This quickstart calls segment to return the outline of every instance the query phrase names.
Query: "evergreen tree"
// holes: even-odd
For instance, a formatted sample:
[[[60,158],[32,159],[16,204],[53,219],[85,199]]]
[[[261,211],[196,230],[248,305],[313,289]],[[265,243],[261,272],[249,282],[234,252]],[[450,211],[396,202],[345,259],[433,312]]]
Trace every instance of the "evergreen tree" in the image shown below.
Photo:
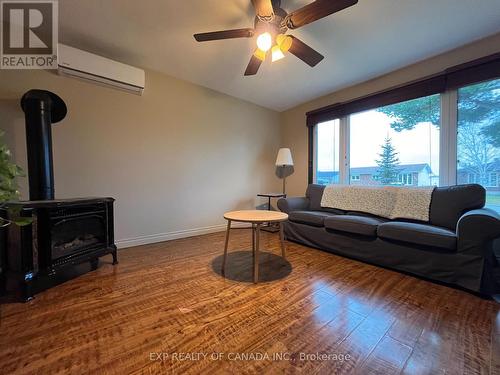
[[[396,183],[399,171],[398,167],[399,163],[398,153],[393,145],[390,137],[387,137],[383,145],[381,145],[382,151],[378,154],[380,158],[376,162],[379,168],[378,171],[378,178],[382,185],[387,185]]]

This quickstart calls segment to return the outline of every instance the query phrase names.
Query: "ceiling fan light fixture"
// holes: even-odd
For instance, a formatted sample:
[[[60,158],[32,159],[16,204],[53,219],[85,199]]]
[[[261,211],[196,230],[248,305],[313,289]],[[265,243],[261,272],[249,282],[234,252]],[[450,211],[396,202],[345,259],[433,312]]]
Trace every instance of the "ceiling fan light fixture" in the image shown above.
[[[266,52],[258,48],[257,48],[254,53],[254,56],[258,58],[259,60],[264,61],[265,61],[266,56]]]
[[[288,51],[291,47],[293,41],[292,37],[283,34],[279,34],[276,38],[277,45],[278,45],[280,49],[283,53]]]
[[[272,37],[270,33],[268,32],[264,32],[257,37],[257,45],[259,49],[265,52],[267,52],[272,46]]]
[[[282,0],[251,0],[255,13],[253,27],[216,31],[194,34],[195,41],[204,42],[219,40],[243,38],[251,38],[258,48],[254,50],[244,74],[246,76],[252,76],[256,75],[263,62],[267,57],[269,51],[274,62],[281,59],[289,52],[312,68],[323,60],[324,56],[296,37],[285,34],[290,30],[296,29],[319,20],[357,4],[359,0],[307,0],[308,4],[290,12],[285,11],[281,6]]]
[[[272,62],[274,62],[283,59],[285,56],[282,51],[278,45],[274,45],[276,46],[272,47]]]

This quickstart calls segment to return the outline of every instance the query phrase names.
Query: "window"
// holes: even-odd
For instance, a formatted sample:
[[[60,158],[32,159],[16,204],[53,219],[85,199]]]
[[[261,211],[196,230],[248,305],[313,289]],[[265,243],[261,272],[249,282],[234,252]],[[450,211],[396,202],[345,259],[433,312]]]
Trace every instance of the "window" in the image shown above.
[[[337,183],[358,185],[427,186],[431,185],[480,184],[487,190],[486,206],[500,212],[500,80],[498,70],[500,55],[495,54],[468,63],[453,67],[439,74],[355,99],[330,105],[307,112],[307,125],[309,129],[309,180],[324,184]]]
[[[422,186],[437,185],[439,180],[440,110],[440,95],[433,95],[350,115],[350,176],[364,175],[361,185],[413,185]],[[414,182],[413,173],[418,174],[418,178]]]
[[[399,174],[398,176],[398,180],[399,184],[404,185],[412,185],[413,183],[413,175],[411,174]]]
[[[408,185],[412,185],[413,183],[413,176],[412,174],[408,174],[407,173],[406,178],[405,184]]]
[[[477,183],[485,187],[487,193],[486,206],[500,212],[500,190],[498,186],[498,173],[500,173],[500,78],[464,87],[458,90],[457,153],[457,184]]]
[[[413,174],[407,174],[406,177],[406,185],[413,185]]]
[[[489,176],[488,187],[498,187],[498,173],[496,172],[491,172],[493,173],[489,173]]]
[[[316,183],[326,185],[328,184],[339,183],[339,119],[318,124],[315,129],[316,135],[315,139],[316,149],[316,156],[315,179]]]
[[[361,185],[427,186],[439,184],[440,140],[440,95],[432,95],[350,115],[345,121],[340,119],[317,124],[314,128],[314,182],[319,184],[346,183]],[[343,150],[349,150],[348,159],[340,161],[342,142],[345,142]],[[347,138],[341,137],[341,133],[348,134]]]
[[[468,172],[464,173],[467,175],[467,182],[470,184],[477,183],[477,178],[476,174],[472,173],[466,173]]]

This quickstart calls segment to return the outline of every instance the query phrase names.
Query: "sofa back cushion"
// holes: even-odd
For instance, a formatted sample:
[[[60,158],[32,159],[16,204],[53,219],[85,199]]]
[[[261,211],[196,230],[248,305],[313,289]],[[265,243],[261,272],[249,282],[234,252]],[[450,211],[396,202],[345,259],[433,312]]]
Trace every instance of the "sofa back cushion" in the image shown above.
[[[325,208],[321,207],[321,202],[323,194],[325,187],[324,185],[314,184],[309,184],[306,193],[306,197],[309,198],[310,204],[309,209],[313,211],[321,211],[333,213],[338,214],[343,214],[344,211],[337,209],[329,208]]]
[[[309,209],[315,211],[319,211],[322,209],[321,204],[322,197],[325,186],[316,184],[309,184],[306,193],[306,197],[309,198],[310,204],[310,205]]]
[[[430,209],[429,222],[432,225],[438,226],[455,230],[459,218],[465,213],[471,210],[484,207],[486,196],[486,191],[481,185],[475,184],[470,184],[466,185],[461,185],[442,187],[437,187],[433,192]],[[310,205],[309,210],[330,212],[338,214],[344,214],[345,212],[341,210],[320,207],[323,193],[325,186],[316,184],[310,184],[307,189],[306,194],[310,201]]]
[[[436,188],[433,193],[430,209],[430,224],[455,230],[459,218],[465,213],[471,210],[484,207],[486,196],[486,191],[481,185],[475,184],[470,184],[466,185],[461,185],[442,187]]]

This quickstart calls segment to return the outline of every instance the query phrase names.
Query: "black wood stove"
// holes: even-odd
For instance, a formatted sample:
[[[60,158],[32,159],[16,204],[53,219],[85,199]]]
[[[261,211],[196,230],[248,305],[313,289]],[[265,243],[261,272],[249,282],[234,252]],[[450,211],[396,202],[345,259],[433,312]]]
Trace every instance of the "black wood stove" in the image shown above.
[[[87,198],[58,200],[54,199],[54,184],[51,131],[52,124],[61,121],[66,115],[66,106],[62,99],[50,92],[42,90],[29,90],[21,100],[21,106],[25,114],[26,122],[26,135],[28,155],[28,170],[30,194],[30,201],[10,202],[9,206],[17,208],[21,215],[32,218],[32,224],[20,227],[13,225],[9,226],[7,236],[7,284],[21,292],[24,300],[31,299],[38,282],[44,279],[53,278],[65,268],[89,261],[93,269],[97,268],[99,257],[111,253],[113,257],[113,264],[117,263],[116,246],[114,242],[113,213],[113,198]]]

